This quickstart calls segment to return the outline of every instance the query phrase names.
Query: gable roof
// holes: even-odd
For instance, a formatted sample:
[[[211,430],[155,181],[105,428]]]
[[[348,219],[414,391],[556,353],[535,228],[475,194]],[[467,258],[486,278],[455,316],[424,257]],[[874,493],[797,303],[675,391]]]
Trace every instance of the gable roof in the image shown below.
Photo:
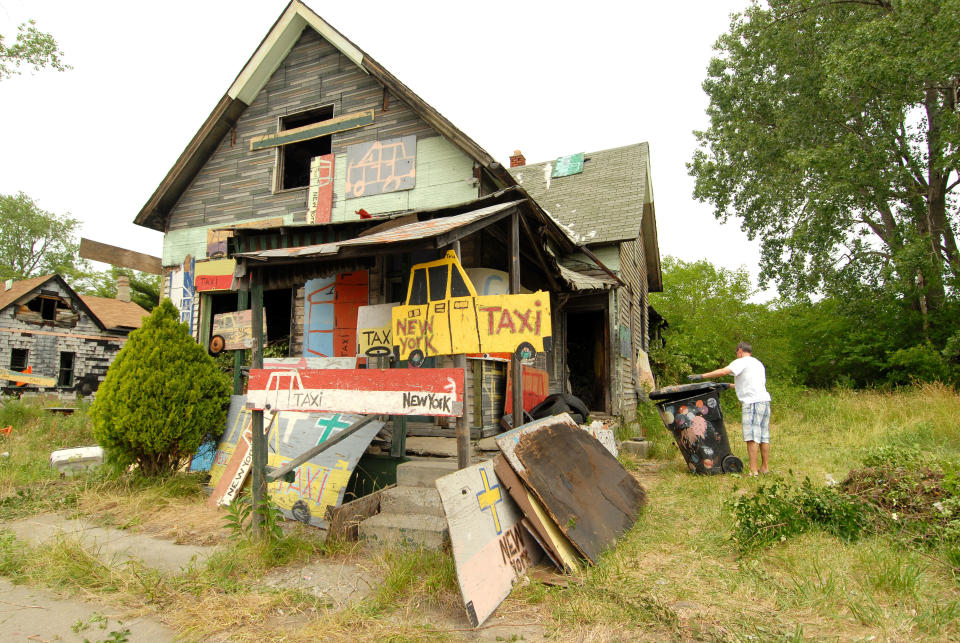
[[[553,178],[552,174],[555,162],[550,161],[516,167],[508,169],[519,185],[547,212],[568,228],[578,243],[593,246],[634,240],[642,236],[647,275],[651,291],[662,290],[662,282],[650,166],[648,142],[636,144],[593,152],[584,153],[583,171],[577,174]]]
[[[134,302],[122,301],[116,299],[84,295],[80,295],[80,299],[107,330],[119,331],[137,329],[141,327],[144,317],[150,313]]]
[[[0,283],[0,311],[57,276],[55,274],[45,275],[46,276],[35,277],[17,281],[13,281],[10,289],[4,290],[6,282]]]
[[[305,29],[312,28],[344,55],[403,101],[427,123],[491,174],[498,188],[516,185],[510,173],[482,148],[384,68],[336,30],[300,0],[291,0],[239,74],[134,220],[136,224],[165,232],[167,217],[180,196],[213,153],[222,138],[236,123],[238,118],[251,103],[286,57]]]
[[[44,276],[30,278],[13,282],[9,290],[1,290],[6,284],[0,284],[0,311],[15,303],[29,301],[32,293],[51,281],[56,281],[87,315],[102,329],[108,328],[98,316],[91,310],[84,297],[78,295],[66,282],[63,278],[56,274],[52,274]]]

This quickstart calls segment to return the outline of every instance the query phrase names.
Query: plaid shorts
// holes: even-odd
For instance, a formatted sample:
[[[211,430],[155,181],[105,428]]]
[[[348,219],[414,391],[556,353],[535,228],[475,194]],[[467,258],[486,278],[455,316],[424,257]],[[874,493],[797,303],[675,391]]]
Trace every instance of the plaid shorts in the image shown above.
[[[761,443],[770,443],[769,427],[770,413],[771,413],[770,402],[755,402],[757,403],[744,404],[742,408],[742,429],[744,441],[751,441]]]

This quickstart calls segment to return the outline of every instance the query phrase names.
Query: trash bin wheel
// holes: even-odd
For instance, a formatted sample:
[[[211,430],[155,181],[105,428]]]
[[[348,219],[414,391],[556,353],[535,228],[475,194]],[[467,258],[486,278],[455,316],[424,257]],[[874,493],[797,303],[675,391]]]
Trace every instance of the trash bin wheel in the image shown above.
[[[743,464],[741,460],[732,454],[724,457],[721,463],[721,468],[724,473],[741,473],[743,470]]]
[[[214,335],[210,340],[208,347],[210,354],[214,356],[218,355],[224,350],[225,346],[225,340],[223,336],[219,335]]]

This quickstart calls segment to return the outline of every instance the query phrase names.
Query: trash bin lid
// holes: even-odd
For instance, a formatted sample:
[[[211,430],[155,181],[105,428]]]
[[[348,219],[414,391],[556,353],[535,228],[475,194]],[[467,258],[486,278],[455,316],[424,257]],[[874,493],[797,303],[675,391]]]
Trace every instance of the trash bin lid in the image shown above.
[[[707,382],[696,382],[688,384],[668,386],[650,392],[648,396],[651,400],[659,400],[676,399],[695,396],[700,393],[707,393],[720,390],[724,390],[731,387],[730,383]]]

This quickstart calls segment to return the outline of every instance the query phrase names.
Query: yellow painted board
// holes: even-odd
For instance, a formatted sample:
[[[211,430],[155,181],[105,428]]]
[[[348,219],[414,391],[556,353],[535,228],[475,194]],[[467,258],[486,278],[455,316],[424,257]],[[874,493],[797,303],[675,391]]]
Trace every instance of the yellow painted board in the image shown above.
[[[0,380],[6,380],[45,387],[55,387],[57,382],[56,378],[46,377],[0,369]]]

